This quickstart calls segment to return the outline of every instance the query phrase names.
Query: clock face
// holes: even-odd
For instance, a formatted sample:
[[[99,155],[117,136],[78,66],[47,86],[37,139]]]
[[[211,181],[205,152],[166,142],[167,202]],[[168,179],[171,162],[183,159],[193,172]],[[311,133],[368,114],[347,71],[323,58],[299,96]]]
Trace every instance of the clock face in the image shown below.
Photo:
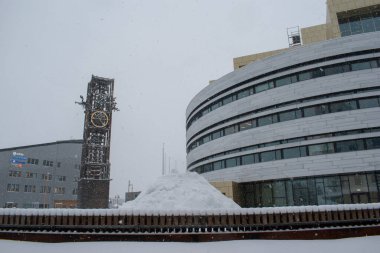
[[[98,127],[103,127],[107,126],[109,119],[106,113],[102,111],[96,111],[91,114],[91,122],[93,126]]]

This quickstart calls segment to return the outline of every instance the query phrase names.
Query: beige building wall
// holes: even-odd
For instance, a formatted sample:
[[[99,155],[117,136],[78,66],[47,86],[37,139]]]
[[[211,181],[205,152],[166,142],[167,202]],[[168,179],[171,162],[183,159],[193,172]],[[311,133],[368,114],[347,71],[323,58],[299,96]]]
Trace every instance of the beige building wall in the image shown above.
[[[345,15],[351,16],[356,13],[365,12],[370,7],[376,5],[380,5],[380,0],[328,0],[327,3],[326,24],[323,24],[310,27],[302,28],[301,30],[302,40],[303,44],[308,44],[325,40],[337,38],[341,36],[339,28],[338,17],[342,17]]]
[[[318,25],[301,29],[302,43],[304,44],[308,44],[327,40],[327,25],[325,24],[320,24],[322,25]]]
[[[239,57],[233,59],[234,69],[235,70],[245,66],[246,65],[254,61],[261,60],[271,56],[276,55],[287,50],[288,50],[288,48],[285,48],[281,49],[255,54]]]
[[[365,12],[367,8],[376,5],[380,5],[380,0],[327,0],[326,5],[326,24],[322,24],[304,28],[301,29],[302,44],[306,45],[307,44],[318,42],[330,39],[341,37],[339,27],[338,20],[338,16],[350,15],[357,12]],[[287,50],[289,48],[284,48],[282,49],[276,50],[238,57],[233,59],[234,70],[238,69],[252,62],[266,58],[280,53]]]
[[[340,13],[352,10],[357,9],[368,7],[375,5],[379,5],[380,4],[380,0],[328,0],[327,3],[327,16],[329,20],[327,20],[327,27],[328,25],[327,34],[327,39],[331,39],[340,37],[340,33],[337,14]]]
[[[239,184],[235,182],[231,181],[225,181],[221,182],[210,182],[210,184],[214,186],[217,189],[223,194],[227,197],[231,199],[236,203],[241,206],[242,206],[243,202],[242,195]]]

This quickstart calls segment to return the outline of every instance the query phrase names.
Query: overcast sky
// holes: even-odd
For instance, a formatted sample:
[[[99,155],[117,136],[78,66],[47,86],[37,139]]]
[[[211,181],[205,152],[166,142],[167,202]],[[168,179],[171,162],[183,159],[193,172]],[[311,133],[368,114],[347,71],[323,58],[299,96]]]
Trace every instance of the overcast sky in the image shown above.
[[[0,0],[0,148],[4,148],[62,140],[82,138],[84,114],[80,106],[73,103],[79,99],[79,95],[86,95],[86,88],[92,74],[115,79],[115,94],[120,111],[113,114],[111,150],[111,196],[118,194],[123,196],[127,189],[128,180],[132,181],[135,190],[142,190],[161,174],[161,151],[163,142],[172,167],[176,166],[179,171],[185,171],[185,110],[192,97],[208,84],[209,80],[217,79],[232,71],[234,57],[287,47],[287,27],[298,26],[305,27],[325,22],[325,0],[317,0],[167,0]]]

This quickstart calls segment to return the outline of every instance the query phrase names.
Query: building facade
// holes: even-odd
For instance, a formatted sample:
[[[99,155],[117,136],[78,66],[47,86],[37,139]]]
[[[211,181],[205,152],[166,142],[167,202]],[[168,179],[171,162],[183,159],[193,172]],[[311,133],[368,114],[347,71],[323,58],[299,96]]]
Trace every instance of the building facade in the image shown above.
[[[77,193],[81,159],[82,145],[82,140],[70,140],[42,144],[1,149],[0,152],[0,164],[1,168],[0,173],[0,206],[6,208],[75,208],[77,205]]]
[[[310,40],[301,28],[302,38],[307,40],[303,45],[269,53],[264,57],[255,55],[243,57],[241,61],[234,61],[236,70],[211,83],[193,98],[186,110],[187,170],[199,172],[216,186],[221,185],[241,206],[248,207],[363,203],[380,202],[380,24],[379,1],[358,1],[328,0],[328,20],[323,29],[325,37],[317,36]],[[352,9],[351,2],[357,3]]]

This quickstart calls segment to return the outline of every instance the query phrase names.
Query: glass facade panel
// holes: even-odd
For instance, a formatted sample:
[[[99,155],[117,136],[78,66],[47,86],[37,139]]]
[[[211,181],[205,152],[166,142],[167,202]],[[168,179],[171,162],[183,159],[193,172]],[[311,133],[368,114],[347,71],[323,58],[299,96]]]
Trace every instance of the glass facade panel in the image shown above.
[[[309,155],[311,156],[314,155],[319,155],[333,153],[334,151],[334,147],[332,143],[323,143],[325,144],[320,144],[312,145],[308,146]]]
[[[226,168],[234,167],[239,165],[238,160],[237,158],[228,158],[230,159],[226,159]]]
[[[240,123],[239,127],[241,132],[242,131],[247,130],[253,127],[253,122],[250,120],[248,121],[241,123]]]
[[[230,103],[234,101],[234,95],[231,95],[223,99],[223,105],[229,104]]]
[[[324,68],[324,71],[326,76],[331,75],[338,74],[343,72],[343,69],[341,65],[335,65],[337,66],[332,66]]]
[[[367,176],[367,180],[369,192],[370,202],[379,202],[379,194],[377,184],[376,176],[374,172],[372,172],[365,175]]]
[[[354,17],[349,18],[351,32],[353,35],[356,34],[363,33],[362,25],[361,24],[360,17],[358,16]]]
[[[212,135],[212,139],[214,140],[219,138],[222,137],[222,131],[216,131],[218,132],[214,132]]]
[[[253,164],[254,162],[254,156],[255,155],[252,154],[248,155],[242,156],[241,161],[242,165]]]
[[[371,65],[369,61],[362,61],[364,62],[360,62],[352,63],[351,66],[352,71],[356,71],[360,70],[369,69],[371,68]]]
[[[286,76],[288,77],[284,77],[276,80],[275,83],[276,87],[279,87],[293,83],[292,82],[292,77],[290,76]]]
[[[222,104],[223,103],[219,102],[214,104],[211,106],[211,109],[212,111],[222,106]]]
[[[359,106],[361,109],[368,108],[377,107],[379,106],[379,102],[378,98],[367,98],[363,99],[360,99],[359,102]]]
[[[345,141],[337,142],[336,144],[336,148],[335,152],[339,153],[340,152],[347,152],[352,151],[363,150],[364,148],[364,144],[362,140],[347,140],[349,141]]]
[[[292,120],[297,118],[296,116],[296,112],[294,111],[289,111],[285,112],[279,113],[279,120],[280,122],[285,121]]]
[[[374,138],[366,139],[366,143],[367,149],[375,149],[380,148],[380,137],[376,137],[378,138]]]
[[[237,132],[236,126],[235,125],[225,128],[224,133],[224,135],[229,135],[234,133]]]
[[[373,19],[373,17],[369,14],[365,15],[364,14],[361,18],[362,28],[364,33],[367,32],[372,32],[376,31]]]
[[[351,35],[351,30],[349,22],[349,20],[345,18],[346,19],[339,19],[339,26],[341,34],[342,37]]]
[[[264,84],[260,84],[256,86],[255,87],[255,93],[258,93],[269,89],[269,87],[268,83],[262,83]]]
[[[262,206],[273,206],[273,201],[272,188],[272,184],[270,183],[266,183],[262,184],[262,198],[261,200]]]
[[[258,126],[263,126],[268,125],[273,123],[273,116],[271,115],[267,115],[269,116],[262,117],[258,119]]]
[[[373,18],[375,29],[376,31],[380,31],[380,11],[376,11],[374,12],[373,13]]]
[[[312,73],[311,71],[307,71],[307,72],[300,73],[298,76],[299,81],[301,81],[308,80],[312,78]]]
[[[250,95],[249,89],[247,89],[240,91],[237,95],[237,99],[241,99]]]
[[[276,160],[276,155],[275,151],[266,151],[268,152],[264,152],[260,154],[260,161],[263,162],[271,161]]]
[[[291,148],[283,149],[283,155],[284,159],[295,158],[299,157],[301,156],[299,147],[293,147],[295,148]]]
[[[303,109],[304,113],[304,117],[307,117],[319,115],[328,113],[328,106],[326,105],[316,105],[318,106],[308,107]]]
[[[356,203],[375,203],[379,201],[380,171],[353,174],[333,175],[313,177],[290,179],[247,183],[243,184],[244,188],[247,192],[245,196],[255,196],[255,201],[246,202],[242,207],[256,207],[263,206],[267,207],[274,206],[311,205],[349,204]]]
[[[216,170],[223,169],[224,167],[224,161],[216,161],[218,162],[214,162],[213,165],[213,169]]]
[[[357,106],[356,101],[340,101],[342,102],[338,102],[330,104],[330,112],[332,113],[344,111],[357,109]]]

